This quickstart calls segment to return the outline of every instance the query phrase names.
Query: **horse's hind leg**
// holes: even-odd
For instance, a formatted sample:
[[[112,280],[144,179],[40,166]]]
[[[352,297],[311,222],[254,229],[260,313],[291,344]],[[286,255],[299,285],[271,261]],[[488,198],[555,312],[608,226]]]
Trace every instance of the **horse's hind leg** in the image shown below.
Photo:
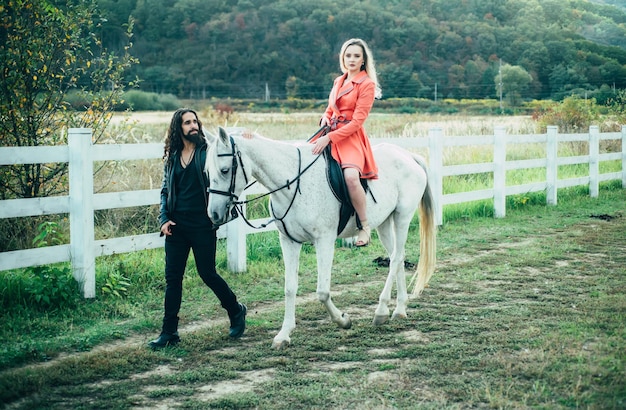
[[[397,300],[396,307],[392,315],[392,319],[407,317],[406,310],[408,298],[404,265],[405,250],[404,249],[408,233],[408,222],[395,216],[388,219],[382,224],[377,229],[380,240],[387,251],[390,259],[389,268],[389,272],[382,292],[379,297],[379,303],[377,307],[373,321],[373,325],[380,325],[386,322],[389,318],[389,304],[391,300],[391,294],[394,282],[397,284]]]
[[[389,268],[389,272],[383,289],[379,297],[379,302],[374,315],[373,324],[376,325],[382,325],[389,319],[389,306],[395,275],[393,266],[390,262]],[[394,240],[392,235],[393,229],[393,223],[390,217],[377,228],[378,237],[389,255],[392,254],[394,246]]]
[[[404,271],[405,247],[408,235],[409,227],[412,213],[404,216],[396,214],[394,218],[395,247],[395,252],[390,258],[390,269],[393,264],[395,268],[397,288],[397,300],[396,307],[392,315],[392,319],[399,318],[407,318],[406,308],[407,308],[408,297],[405,270]]]
[[[285,299],[285,309],[282,327],[278,334],[274,337],[272,347],[279,349],[286,347],[290,344],[290,333],[296,328],[295,313],[296,298],[298,286],[298,277],[299,259],[301,248],[301,244],[292,241],[281,234],[280,239],[285,269],[285,283],[284,287]]]
[[[333,322],[337,324],[340,328],[347,329],[351,327],[351,320],[348,314],[340,311],[333,303],[330,293],[332,265],[334,253],[334,238],[328,238],[328,240],[320,240],[315,243],[318,273],[317,288],[317,293],[319,301],[324,305]]]

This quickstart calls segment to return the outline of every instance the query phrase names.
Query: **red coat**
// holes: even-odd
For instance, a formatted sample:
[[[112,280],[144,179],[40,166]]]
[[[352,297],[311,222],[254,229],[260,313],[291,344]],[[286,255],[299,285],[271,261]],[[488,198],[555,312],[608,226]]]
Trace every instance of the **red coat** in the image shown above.
[[[378,179],[378,171],[369,141],[363,125],[368,116],[374,101],[375,91],[375,84],[369,77],[365,71],[362,71],[344,85],[347,73],[336,78],[329,96],[329,103],[324,115],[332,126],[331,131],[327,134],[330,138],[332,156],[341,164],[342,168],[353,167],[359,169],[362,179]]]

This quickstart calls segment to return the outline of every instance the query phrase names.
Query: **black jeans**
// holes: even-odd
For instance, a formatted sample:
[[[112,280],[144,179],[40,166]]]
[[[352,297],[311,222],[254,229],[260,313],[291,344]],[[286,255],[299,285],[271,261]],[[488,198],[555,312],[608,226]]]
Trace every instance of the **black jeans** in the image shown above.
[[[172,334],[178,330],[178,314],[181,306],[183,277],[190,250],[193,250],[197,270],[202,280],[214,293],[220,301],[223,308],[227,310],[229,316],[237,314],[240,310],[236,296],[225,281],[217,272],[215,268],[216,244],[216,231],[210,228],[204,229],[176,225],[171,227],[173,234],[165,237],[165,274],[166,284],[162,333]]]

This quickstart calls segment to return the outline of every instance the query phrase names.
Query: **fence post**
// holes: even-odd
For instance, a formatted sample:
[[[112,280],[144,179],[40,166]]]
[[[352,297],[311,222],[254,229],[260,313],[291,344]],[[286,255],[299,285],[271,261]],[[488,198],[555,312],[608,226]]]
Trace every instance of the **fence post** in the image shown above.
[[[623,125],[621,131],[622,136],[621,140],[622,154],[622,188],[626,188],[626,125]]]
[[[438,127],[429,128],[428,138],[429,138],[429,183],[434,199],[435,197],[436,225],[443,225],[442,209],[442,205],[443,189],[442,190],[443,180],[442,174],[443,168],[443,129]]]
[[[589,187],[590,197],[597,198],[599,194],[599,126],[590,126],[589,131]]]
[[[504,218],[506,214],[506,169],[505,165],[506,161],[506,129],[502,126],[496,126],[494,129],[494,216],[497,218]]]
[[[247,268],[247,256],[246,252],[247,248],[246,235],[246,226],[242,216],[228,223],[227,226],[226,245],[228,269],[232,272],[245,272]],[[246,215],[246,206],[245,204],[241,206],[243,215]]]
[[[80,283],[84,298],[95,298],[95,265],[94,236],[93,177],[92,130],[88,128],[69,128],[68,133],[69,163],[70,246],[70,251],[73,276]]]
[[[547,158],[546,171],[546,180],[547,186],[546,193],[547,205],[557,205],[557,197],[558,165],[558,126],[547,126],[547,137],[546,154]]]

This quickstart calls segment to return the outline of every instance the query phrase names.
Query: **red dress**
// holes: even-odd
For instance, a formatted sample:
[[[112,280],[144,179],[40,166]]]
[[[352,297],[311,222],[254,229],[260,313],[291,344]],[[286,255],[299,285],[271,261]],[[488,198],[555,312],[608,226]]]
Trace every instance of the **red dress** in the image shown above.
[[[365,71],[362,71],[344,84],[347,73],[336,78],[329,97],[329,103],[324,114],[331,126],[331,131],[327,134],[330,138],[332,155],[343,168],[355,168],[359,170],[361,179],[378,179],[378,171],[369,141],[363,125],[368,116],[374,101],[375,93],[375,84],[369,77]]]

